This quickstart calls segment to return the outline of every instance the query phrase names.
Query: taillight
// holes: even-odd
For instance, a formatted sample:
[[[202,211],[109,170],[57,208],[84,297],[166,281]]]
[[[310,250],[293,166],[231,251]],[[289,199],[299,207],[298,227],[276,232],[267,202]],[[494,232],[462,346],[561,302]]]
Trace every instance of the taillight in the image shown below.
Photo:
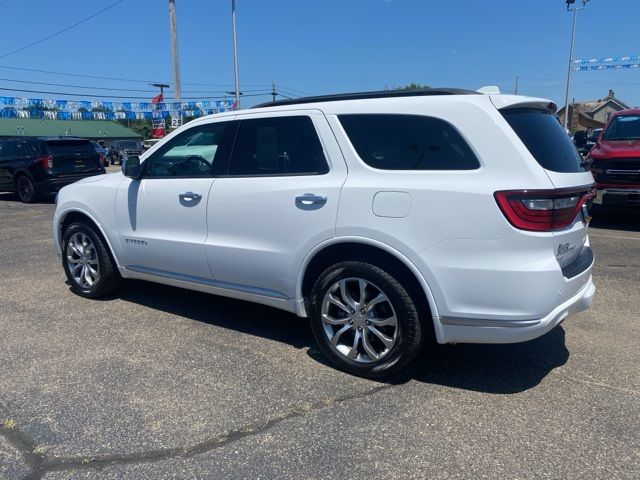
[[[587,200],[595,195],[594,187],[590,185],[571,189],[541,190],[516,190],[495,192],[494,196],[501,210],[509,222],[515,227],[522,230],[543,232],[557,230],[570,226]]]
[[[46,169],[52,169],[53,167],[53,156],[42,156],[37,159],[38,163],[40,163],[41,166]]]

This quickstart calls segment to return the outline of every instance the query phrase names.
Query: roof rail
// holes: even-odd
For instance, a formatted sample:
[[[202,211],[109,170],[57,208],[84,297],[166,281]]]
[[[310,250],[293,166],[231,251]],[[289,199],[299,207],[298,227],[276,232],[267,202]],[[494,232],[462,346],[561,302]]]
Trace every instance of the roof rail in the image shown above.
[[[304,97],[294,99],[278,100],[257,105],[253,108],[260,108],[277,106],[336,101],[402,97],[423,96],[450,95],[460,95],[479,94],[470,90],[451,88],[430,88],[428,89],[387,90],[378,91],[360,92],[337,94],[316,96]]]

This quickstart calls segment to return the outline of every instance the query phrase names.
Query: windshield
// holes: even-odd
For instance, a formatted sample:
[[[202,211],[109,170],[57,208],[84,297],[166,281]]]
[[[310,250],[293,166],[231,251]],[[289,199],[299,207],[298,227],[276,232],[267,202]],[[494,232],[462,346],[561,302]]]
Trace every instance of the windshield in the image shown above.
[[[606,131],[603,136],[603,140],[613,141],[620,140],[633,140],[640,139],[640,115],[621,115],[613,118]]]
[[[119,148],[128,149],[138,149],[141,147],[140,146],[137,142],[133,141],[129,141],[125,142],[118,142],[118,146]]]

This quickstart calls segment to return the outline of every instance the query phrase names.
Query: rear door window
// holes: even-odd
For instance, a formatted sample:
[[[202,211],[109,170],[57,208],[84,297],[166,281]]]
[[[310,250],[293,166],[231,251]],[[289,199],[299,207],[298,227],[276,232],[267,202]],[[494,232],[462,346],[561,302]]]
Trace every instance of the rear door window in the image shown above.
[[[529,108],[514,108],[499,110],[503,116],[539,164],[545,169],[561,173],[575,173],[587,171],[575,146],[555,116],[544,110]]]
[[[287,117],[259,118],[241,121],[233,152],[229,173],[233,176],[241,176],[316,175],[328,173],[329,169],[322,147],[311,118],[307,116],[291,116]]]
[[[339,116],[340,121],[359,157],[368,165],[374,168],[388,170],[472,170],[481,167],[478,159],[460,133],[450,123],[430,116],[394,114],[349,114]]]

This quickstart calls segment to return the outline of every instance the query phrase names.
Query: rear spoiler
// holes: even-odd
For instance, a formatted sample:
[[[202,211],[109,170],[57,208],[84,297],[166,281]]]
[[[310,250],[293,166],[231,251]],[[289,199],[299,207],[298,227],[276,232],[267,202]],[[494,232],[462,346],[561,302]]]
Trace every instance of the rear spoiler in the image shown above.
[[[514,108],[530,108],[544,110],[553,114],[556,113],[557,105],[550,100],[542,98],[520,96],[516,95],[495,95],[491,94],[490,98],[495,107],[500,110]]]

